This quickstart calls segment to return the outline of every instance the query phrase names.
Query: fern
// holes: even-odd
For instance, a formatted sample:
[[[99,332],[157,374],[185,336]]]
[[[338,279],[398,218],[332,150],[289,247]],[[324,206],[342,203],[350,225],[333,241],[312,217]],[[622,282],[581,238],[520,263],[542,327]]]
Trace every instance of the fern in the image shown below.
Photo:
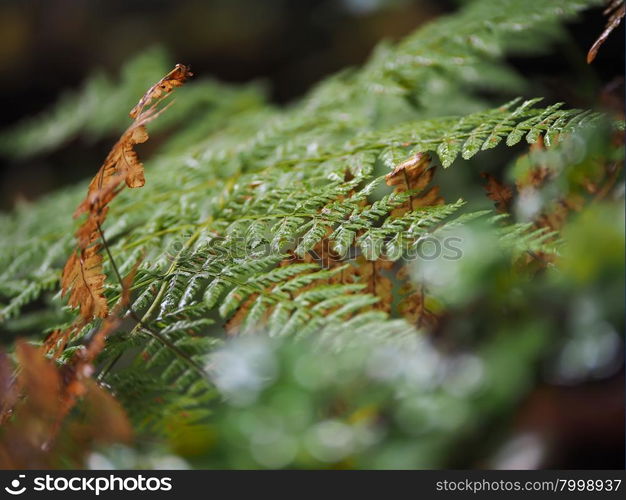
[[[569,109],[562,103],[540,105],[541,99],[509,98],[525,89],[522,78],[503,62],[509,53],[540,50],[559,34],[560,23],[596,1],[475,0],[458,13],[429,24],[396,45],[380,45],[363,68],[343,72],[320,84],[301,102],[285,110],[273,109],[254,88],[233,89],[201,79],[184,88],[159,127],[177,130],[146,165],[146,185],[141,190],[122,191],[110,207],[104,230],[112,257],[123,275],[143,259],[133,284],[131,309],[142,321],[128,320],[109,340],[98,360],[98,376],[123,404],[136,427],[146,433],[166,434],[170,422],[183,412],[193,424],[206,423],[219,406],[218,391],[208,375],[207,355],[222,346],[228,335],[267,334],[270,338],[312,340],[338,353],[369,338],[382,345],[411,344],[431,330],[426,322],[409,323],[401,317],[398,301],[411,301],[422,316],[437,316],[425,283],[406,278],[406,269],[421,269],[406,256],[430,239],[442,239],[481,220],[496,234],[497,250],[512,263],[531,261],[550,268],[564,245],[559,231],[533,221],[498,215],[473,198],[451,194],[443,203],[436,185],[449,172],[470,168],[484,151],[517,146],[510,155],[523,150],[522,143],[560,150],[563,139],[602,130],[603,115],[587,110]],[[62,327],[75,312],[64,308],[58,294],[60,271],[71,249],[74,226],[69,216],[86,187],[79,184],[0,218],[0,231],[14,236],[0,246],[0,320],[7,331],[18,332],[27,307],[36,307],[47,330],[51,311]],[[141,93],[136,89],[163,73],[164,54],[154,51],[131,62],[116,84],[99,75],[80,92],[61,101],[53,114],[26,123],[3,135],[0,146],[5,155],[22,156],[50,151],[78,133],[98,138],[126,128],[122,116]],[[111,306],[121,297],[110,259],[104,258],[105,298]],[[419,183],[411,183],[404,169],[416,158],[431,158]],[[63,364],[97,324],[97,320],[73,334]],[[479,96],[486,88],[494,95],[494,101]],[[436,171],[437,158],[445,170]]]

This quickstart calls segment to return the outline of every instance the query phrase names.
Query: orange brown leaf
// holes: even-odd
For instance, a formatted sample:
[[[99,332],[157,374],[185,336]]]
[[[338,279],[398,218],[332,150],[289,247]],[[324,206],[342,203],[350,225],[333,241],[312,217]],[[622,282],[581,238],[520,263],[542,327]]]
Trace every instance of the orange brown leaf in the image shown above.
[[[135,146],[148,140],[146,124],[158,117],[168,106],[158,109],[159,102],[176,87],[181,86],[192,74],[187,66],[178,64],[171,72],[150,88],[133,109],[130,114],[134,120],[110,151],[101,167],[89,185],[87,195],[74,212],[74,218],[87,213],[86,218],[76,232],[77,247],[66,263],[62,276],[62,294],[69,294],[69,306],[80,307],[81,320],[88,321],[96,317],[107,317],[108,309],[103,293],[105,277],[102,271],[102,258],[98,253],[100,249],[101,229],[108,212],[108,206],[123,187],[124,182],[130,188],[142,187],[145,183],[144,168],[135,150]],[[146,108],[153,100],[155,102]]]
[[[600,48],[611,34],[613,30],[619,26],[626,13],[624,0],[611,0],[603,13],[608,17],[607,23],[605,28],[598,38],[591,47],[587,55],[587,63],[590,64],[595,59]]]
[[[432,182],[436,169],[430,166],[431,160],[430,156],[425,153],[418,153],[406,161],[401,163],[395,167],[393,171],[386,175],[386,183],[390,186],[394,186],[397,191],[405,191],[409,190],[416,193],[409,196],[409,200],[405,207],[401,207],[397,208],[392,211],[392,216],[400,216],[408,210],[413,210],[421,207],[444,204],[444,200],[440,195],[439,186],[433,186],[425,191],[428,185]]]
[[[130,112],[130,117],[135,118],[141,114],[146,105],[148,105],[153,99],[157,99],[171,92],[176,87],[182,86],[187,79],[193,75],[188,66],[181,64],[176,64],[175,68],[158,82],[149,89],[138,103]]]
[[[75,402],[74,398],[68,397],[68,382],[63,371],[45,356],[44,350],[33,346],[18,338],[16,345],[17,366],[12,371],[5,356],[0,357],[0,380],[10,396],[10,405],[6,406],[7,398],[3,397],[2,432],[0,436],[0,469],[23,469],[27,468],[46,469],[71,465],[75,468],[83,467],[88,454],[97,443],[129,442],[132,435],[131,427],[122,408],[117,401],[93,380],[86,381],[83,399],[79,413],[69,415],[69,411]],[[7,383],[6,374],[15,370],[15,374]],[[67,422],[63,422],[64,416],[68,416]]]
[[[398,272],[396,276],[399,281],[404,283],[400,287],[398,292],[401,298],[397,306],[397,311],[401,315],[410,323],[420,328],[425,328],[431,331],[436,327],[439,321],[439,316],[427,307],[428,301],[424,284],[413,284],[409,278],[408,266],[403,266]]]
[[[412,157],[396,166],[393,171],[386,175],[386,182],[389,186],[393,186],[405,184],[411,184],[411,189],[419,190],[426,186],[432,178],[432,174],[426,179],[428,168],[430,165],[430,156],[425,153],[417,153]],[[417,184],[414,182],[420,182]]]
[[[106,317],[108,313],[108,306],[103,293],[105,277],[102,270],[102,257],[98,252],[101,246],[93,245],[85,250],[75,250],[68,260],[64,268],[61,283],[62,295],[69,295],[68,304],[72,307],[80,307],[80,313],[82,318]]]
[[[487,183],[484,187],[489,198],[494,201],[498,212],[503,213],[508,212],[509,205],[513,196],[513,192],[511,188],[501,183],[491,174],[484,172],[480,176],[487,180]]]

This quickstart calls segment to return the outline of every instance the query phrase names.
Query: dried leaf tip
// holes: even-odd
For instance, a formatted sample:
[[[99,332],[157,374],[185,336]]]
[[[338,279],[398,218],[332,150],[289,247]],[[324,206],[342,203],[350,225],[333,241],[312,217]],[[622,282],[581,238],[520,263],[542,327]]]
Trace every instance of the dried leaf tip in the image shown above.
[[[405,171],[412,174],[421,174],[426,170],[430,163],[430,156],[426,153],[417,153],[407,160],[397,165],[392,172],[386,175],[386,181],[388,185],[393,185],[397,183],[394,178],[396,177],[398,173]]]
[[[143,110],[152,100],[160,98],[170,93],[175,87],[179,87],[183,85],[187,79],[193,76],[189,66],[182,64],[176,64],[173,70],[156,83],[147,91],[134,108],[130,111],[129,116],[132,118],[136,118],[141,114]]]

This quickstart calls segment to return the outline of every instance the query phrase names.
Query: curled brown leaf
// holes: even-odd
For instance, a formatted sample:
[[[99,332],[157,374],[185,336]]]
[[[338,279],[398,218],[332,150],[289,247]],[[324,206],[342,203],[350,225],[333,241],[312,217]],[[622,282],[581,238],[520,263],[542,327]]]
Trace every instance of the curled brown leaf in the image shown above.
[[[159,108],[160,101],[175,88],[182,85],[192,74],[187,66],[177,64],[175,68],[147,91],[130,113],[134,120],[110,151],[101,167],[89,185],[87,195],[74,212],[74,218],[86,214],[86,218],[76,232],[77,247],[68,260],[64,268],[61,282],[63,295],[69,294],[69,306],[80,307],[81,321],[89,321],[95,317],[104,318],[108,313],[108,307],[103,292],[106,278],[102,271],[102,257],[98,254],[101,248],[102,226],[107,216],[109,204],[125,185],[130,188],[142,187],[145,183],[144,168],[135,150],[136,145],[146,142],[149,138],[146,125],[160,115],[168,106]]]
[[[393,171],[386,175],[386,181],[387,185],[392,186],[398,191],[411,191],[415,193],[409,196],[409,200],[406,207],[400,207],[391,212],[393,216],[400,216],[408,210],[413,210],[421,207],[444,204],[444,200],[440,195],[440,190],[438,186],[427,187],[432,181],[436,171],[435,167],[431,167],[431,159],[429,155],[425,153],[417,153],[409,159],[396,166]]]
[[[168,94],[176,87],[182,86],[187,79],[194,74],[190,71],[190,67],[182,64],[176,64],[175,68],[150,88],[129,114],[131,118],[136,118],[142,113],[144,108],[154,99],[158,99],[167,94]]]

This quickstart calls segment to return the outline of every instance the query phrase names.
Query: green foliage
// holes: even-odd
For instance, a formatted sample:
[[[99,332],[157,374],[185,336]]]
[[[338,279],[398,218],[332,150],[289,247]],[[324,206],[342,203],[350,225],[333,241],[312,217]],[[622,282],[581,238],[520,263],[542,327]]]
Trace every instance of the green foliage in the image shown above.
[[[612,261],[575,269],[581,258],[565,251],[566,272],[583,278],[578,292],[551,262],[564,245],[559,233],[518,216],[500,217],[473,198],[451,194],[449,203],[401,210],[426,190],[394,190],[385,184],[385,173],[418,153],[431,152],[446,169],[436,173],[434,181],[468,167],[486,150],[537,143],[541,137],[547,153],[564,158],[563,140],[573,136],[585,141],[611,134],[600,114],[511,97],[525,90],[524,80],[503,62],[508,54],[542,51],[560,33],[560,22],[596,1],[476,0],[457,13],[429,24],[396,45],[381,44],[362,69],[347,70],[318,85],[305,99],[283,111],[271,108],[252,88],[232,89],[200,78],[179,91],[174,105],[158,121],[158,128],[176,131],[146,164],[146,187],[123,192],[112,205],[104,229],[111,253],[122,274],[142,259],[134,284],[132,308],[143,320],[112,335],[98,361],[98,377],[123,404],[136,429],[201,467],[281,467],[285,466],[422,467],[452,466],[445,453],[514,406],[533,382],[534,364],[566,336],[552,311],[540,309],[546,296],[565,301],[589,295],[597,277],[622,265]],[[29,334],[39,342],[43,333],[72,319],[57,293],[60,270],[72,247],[72,212],[86,189],[80,184],[0,217],[0,230],[11,237],[0,245],[0,319],[7,334]],[[131,62],[117,83],[97,76],[80,92],[61,101],[54,112],[3,134],[0,149],[11,156],[35,155],[53,149],[79,133],[94,139],[126,128],[125,114],[147,86],[161,76],[167,66],[162,52],[151,52]],[[456,318],[444,332],[458,347],[452,355],[440,352],[427,340],[430,328],[403,320],[397,309],[399,278],[392,278],[392,293],[381,292],[362,269],[382,260],[395,270],[407,265],[416,288],[426,286],[433,295],[428,306]],[[427,240],[443,244],[453,235],[463,240],[461,260],[424,262],[409,258]],[[577,172],[618,153],[601,138],[603,146],[566,162],[565,170]],[[548,260],[546,283],[532,287],[532,273],[516,265],[525,259]],[[116,303],[120,291],[109,260],[105,259],[108,301]],[[114,450],[98,457],[112,462],[142,460],[128,450],[123,461]],[[227,330],[257,337],[224,346]],[[86,340],[92,324],[73,337],[70,349]],[[605,208],[608,214],[622,210],[619,200]],[[500,313],[503,309],[518,312],[521,322]],[[475,308],[481,312],[459,327]],[[496,171],[497,164],[479,169]]]

